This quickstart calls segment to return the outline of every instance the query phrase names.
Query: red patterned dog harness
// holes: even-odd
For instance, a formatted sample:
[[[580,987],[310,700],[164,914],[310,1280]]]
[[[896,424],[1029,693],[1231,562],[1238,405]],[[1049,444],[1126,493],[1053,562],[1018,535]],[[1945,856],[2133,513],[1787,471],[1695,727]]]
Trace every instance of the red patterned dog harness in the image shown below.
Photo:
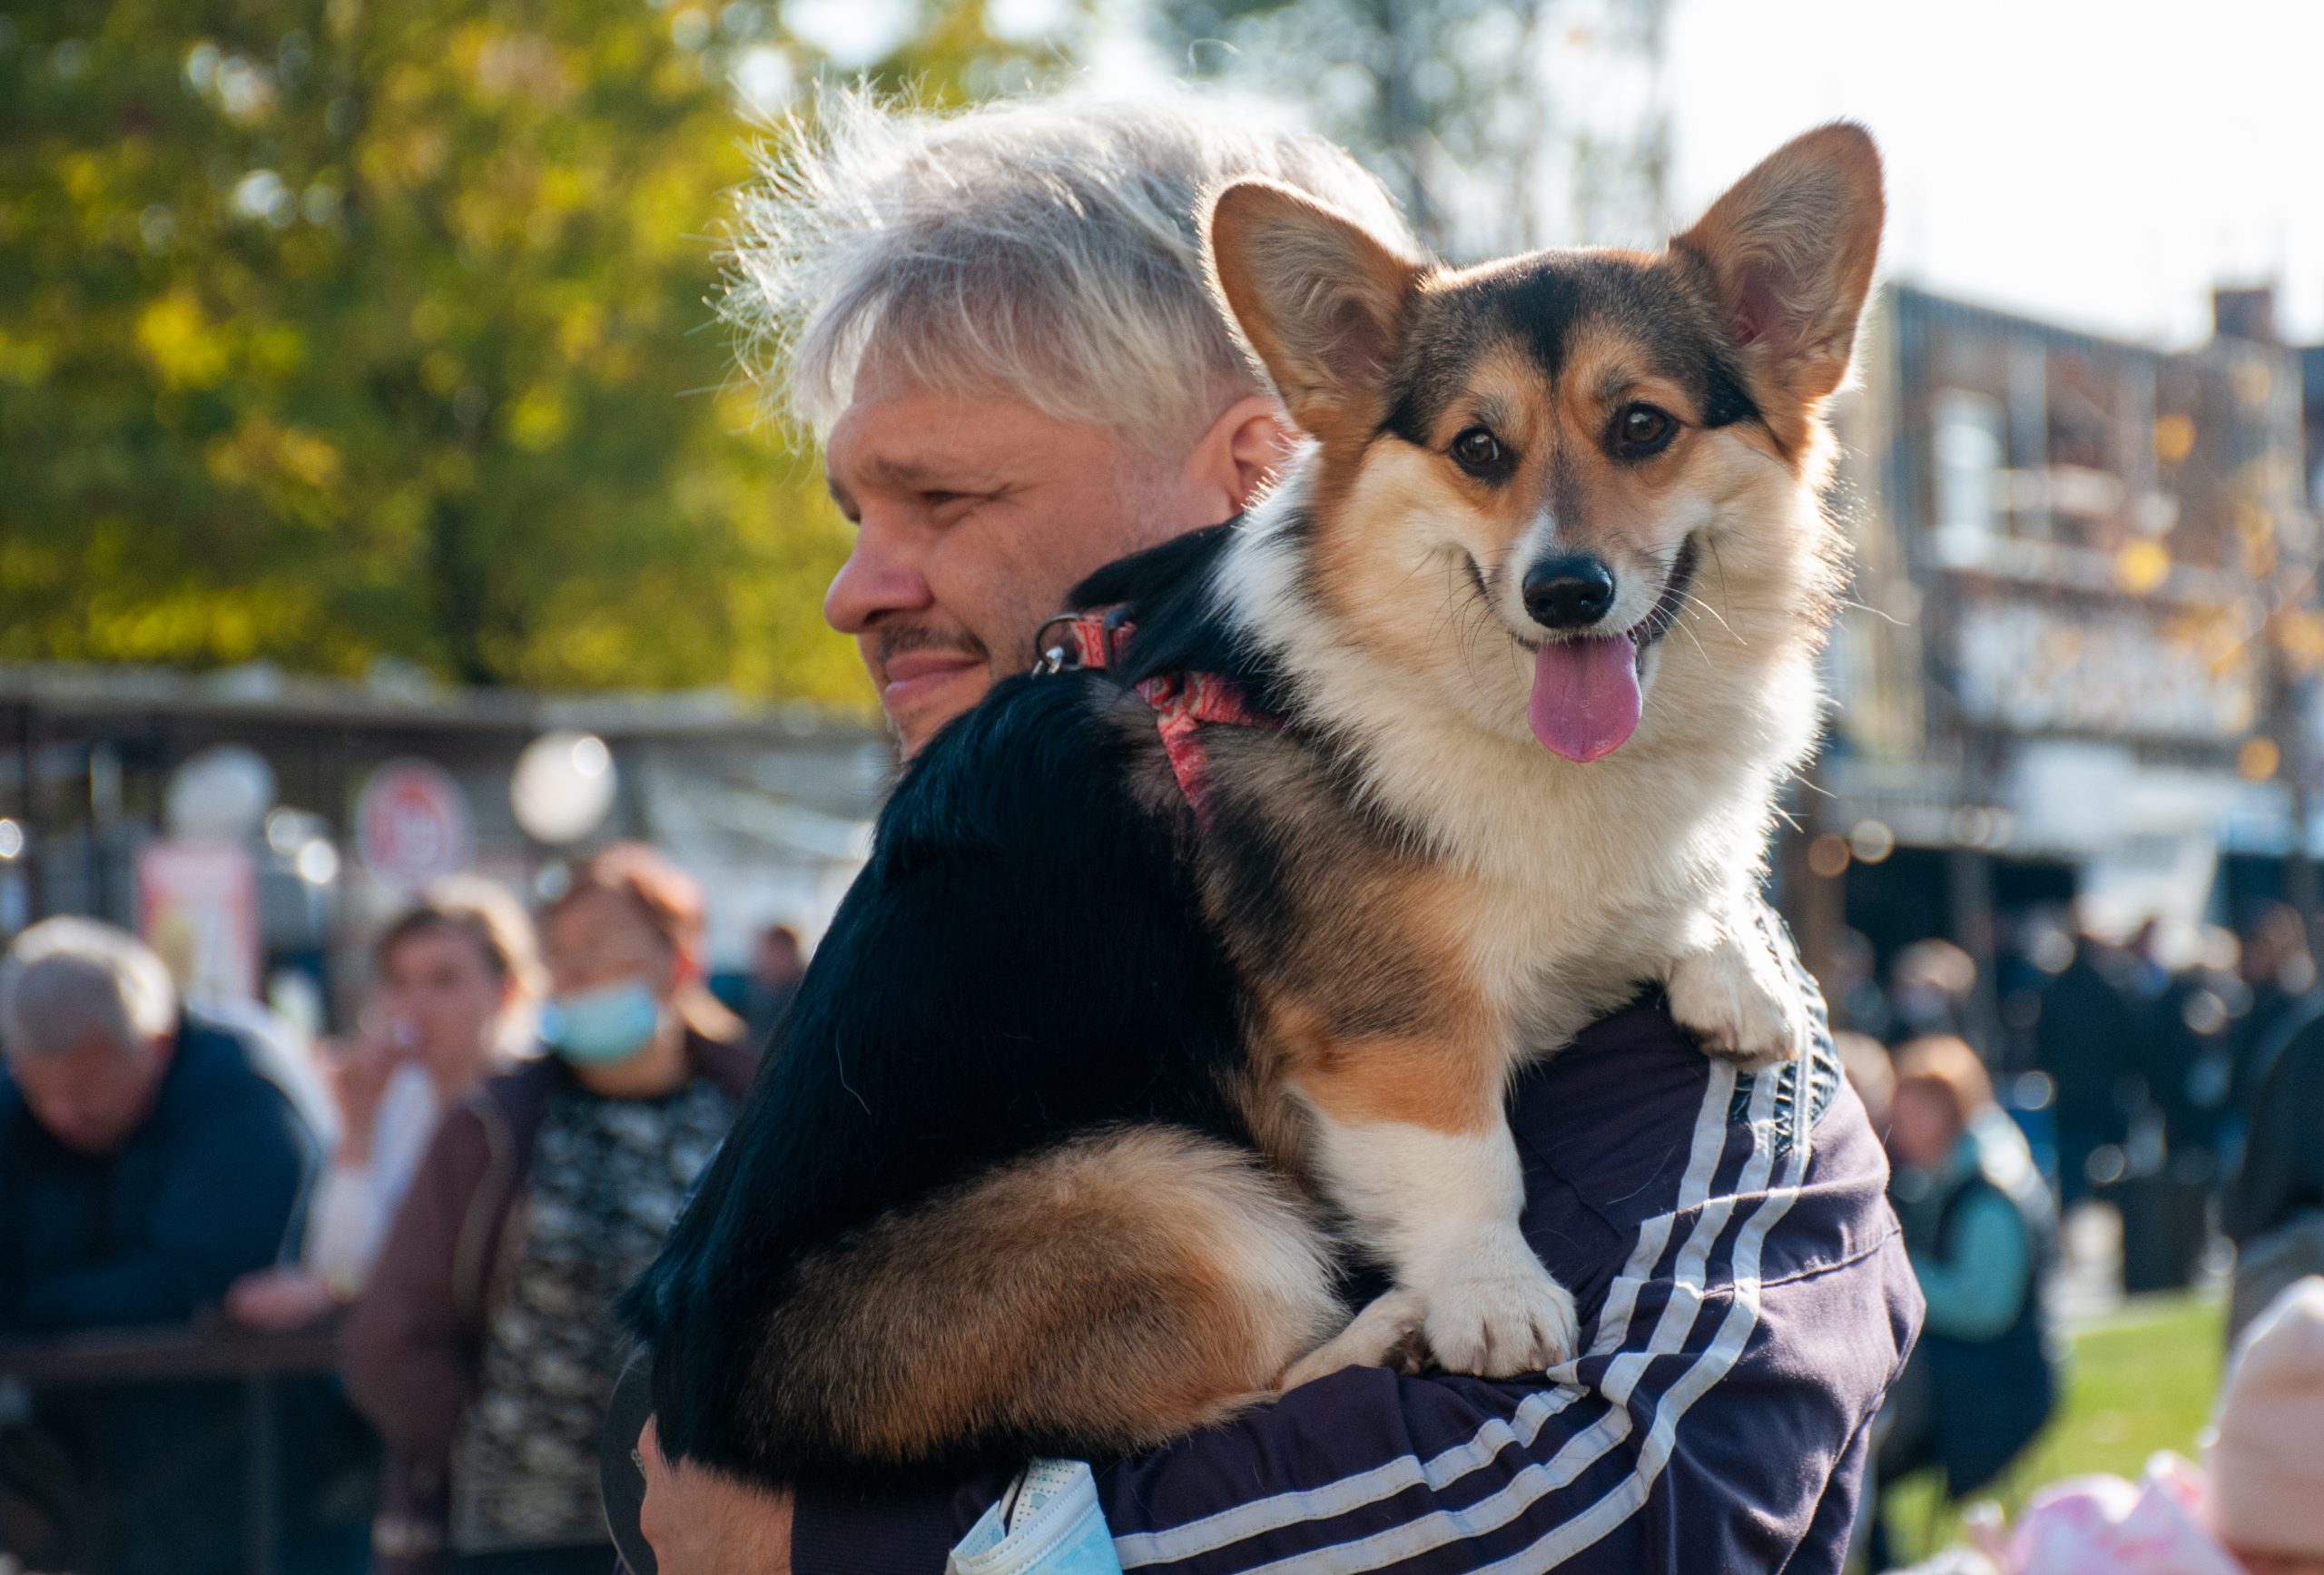
[[[1133,686],[1155,712],[1158,733],[1182,793],[1202,824],[1208,825],[1207,755],[1201,731],[1206,724],[1262,728],[1280,725],[1275,719],[1251,706],[1235,683],[1220,674],[1205,672],[1157,675]],[[1042,637],[1052,628],[1063,624],[1067,638],[1046,648],[1038,672],[1051,673],[1071,666],[1093,670],[1108,670],[1126,647],[1134,625],[1101,614],[1081,614],[1055,618],[1043,625]]]

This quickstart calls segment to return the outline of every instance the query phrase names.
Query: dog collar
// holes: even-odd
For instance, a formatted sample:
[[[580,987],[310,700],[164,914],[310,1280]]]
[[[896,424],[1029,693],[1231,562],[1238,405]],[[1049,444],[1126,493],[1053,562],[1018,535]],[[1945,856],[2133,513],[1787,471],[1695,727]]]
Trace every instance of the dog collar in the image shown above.
[[[1280,727],[1280,721],[1252,706],[1236,683],[1222,674],[1198,672],[1156,675],[1131,686],[1155,713],[1158,733],[1180,791],[1200,823],[1209,827],[1208,760],[1202,730],[1209,724],[1268,728]],[[1135,627],[1118,608],[1103,614],[1060,615],[1045,622],[1037,633],[1037,644],[1046,644],[1033,674],[1043,676],[1071,669],[1106,671],[1121,658]],[[1049,631],[1062,626],[1063,637],[1052,641]]]

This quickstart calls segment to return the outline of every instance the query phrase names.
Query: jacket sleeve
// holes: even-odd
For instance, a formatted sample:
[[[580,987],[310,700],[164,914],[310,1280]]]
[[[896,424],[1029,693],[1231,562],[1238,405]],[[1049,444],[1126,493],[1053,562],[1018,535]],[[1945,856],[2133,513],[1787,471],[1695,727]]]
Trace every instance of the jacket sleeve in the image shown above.
[[[1804,1342],[1814,1321],[1792,1335],[1758,1334],[1722,1373],[1718,1337],[1663,1357],[1635,1349],[1584,1358],[1567,1383],[1523,1384],[1356,1369],[1315,1383],[1241,1420],[1098,1473],[1101,1501],[1124,1570],[1215,1575],[1295,1569],[1432,1571],[1552,1570],[1572,1575],[1689,1575],[1710,1569],[1839,1571],[1860,1489],[1869,1415],[1822,1415],[1802,1368],[1819,1358]],[[953,1492],[870,1511],[837,1494],[803,1491],[796,1509],[793,1551],[795,1574],[935,1575],[984,1506]],[[1834,1274],[1871,1285],[1910,1272],[1893,1246]],[[1894,1361],[1894,1347],[1844,1357]]]
[[[477,1239],[492,1147],[485,1121],[474,1109],[462,1107],[447,1116],[419,1164],[345,1331],[341,1364],[350,1396],[391,1446],[420,1459],[442,1459],[448,1454],[461,1412],[475,1389],[481,1342],[480,1281],[486,1265],[476,1258],[489,1245]]]
[[[278,1262],[312,1160],[310,1142],[290,1104],[270,1088],[255,1087],[247,1096],[188,1113],[187,1136],[166,1158],[154,1216],[146,1240],[112,1257],[29,1282],[15,1301],[15,1324],[26,1332],[51,1332],[182,1322],[222,1298],[234,1278]]]
[[[1713,1196],[1642,1228],[1630,1264],[1597,1307],[1587,1354],[1536,1382],[1520,1383],[1354,1370],[1312,1383],[1234,1422],[1098,1472],[1103,1509],[1124,1570],[1227,1575],[1264,1570],[1559,1570],[1572,1575],[1690,1575],[1704,1570],[1785,1570],[1792,1575],[1837,1575],[1861,1483],[1868,1421],[1914,1338],[1921,1304],[1856,1113],[1853,1172]],[[797,1575],[860,1569],[935,1575],[982,1506],[950,1497],[949,1515],[896,1512],[872,1525],[832,1496],[808,1491],[798,1499],[792,1552]]]

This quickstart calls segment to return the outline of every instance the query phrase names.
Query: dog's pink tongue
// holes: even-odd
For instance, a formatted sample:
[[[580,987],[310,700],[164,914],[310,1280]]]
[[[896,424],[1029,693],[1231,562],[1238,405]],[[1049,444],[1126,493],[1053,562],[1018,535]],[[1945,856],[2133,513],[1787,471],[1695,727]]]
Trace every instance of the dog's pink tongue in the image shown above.
[[[1635,640],[1628,633],[1610,637],[1566,640],[1543,645],[1537,655],[1535,680],[1529,708],[1529,724],[1541,743],[1555,753],[1577,762],[1592,762],[1612,753],[1633,733],[1640,715]]]

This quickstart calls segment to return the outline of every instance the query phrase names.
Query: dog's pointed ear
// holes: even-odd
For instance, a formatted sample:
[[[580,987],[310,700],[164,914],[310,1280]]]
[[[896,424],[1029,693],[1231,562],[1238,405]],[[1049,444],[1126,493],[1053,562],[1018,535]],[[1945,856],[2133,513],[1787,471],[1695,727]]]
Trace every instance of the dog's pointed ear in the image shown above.
[[[1771,154],[1723,195],[1694,227],[1672,241],[1672,251],[1690,254],[1706,266],[1726,334],[1757,397],[1808,405],[1834,392],[1847,375],[1859,318],[1873,279],[1884,216],[1881,164],[1876,144],[1863,126],[1842,121],[1804,133]]]
[[[1355,221],[1287,187],[1265,180],[1243,180],[1224,187],[1214,198],[1205,230],[1206,264],[1212,288],[1256,354],[1298,427],[1320,438],[1357,422],[1369,428],[1384,412],[1385,382],[1421,265],[1388,246]]]

